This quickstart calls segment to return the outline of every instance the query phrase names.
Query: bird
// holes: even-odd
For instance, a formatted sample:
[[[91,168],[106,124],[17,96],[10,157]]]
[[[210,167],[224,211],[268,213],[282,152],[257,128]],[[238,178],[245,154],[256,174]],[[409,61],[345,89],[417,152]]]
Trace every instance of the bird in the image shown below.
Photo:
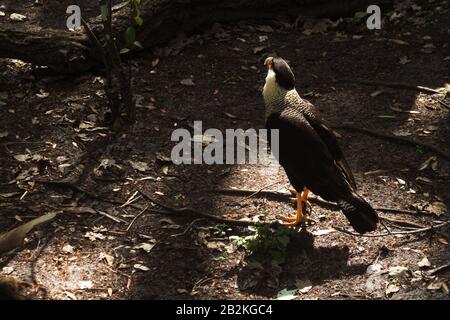
[[[265,107],[265,126],[268,131],[269,145],[273,150],[271,135],[272,129],[278,129],[278,151],[277,160],[284,169],[292,187],[291,192],[296,196],[297,210],[295,216],[282,216],[281,219],[285,225],[294,226],[301,224],[309,224],[316,222],[304,214],[303,205],[311,207],[307,197],[310,191],[328,201],[336,203],[355,231],[361,234],[376,230],[379,219],[378,215],[368,202],[357,193],[357,187],[352,173],[340,147],[335,133],[313,104],[301,97],[295,87],[295,76],[287,62],[280,57],[268,57],[264,63],[267,69],[267,74],[263,90],[263,96]]]

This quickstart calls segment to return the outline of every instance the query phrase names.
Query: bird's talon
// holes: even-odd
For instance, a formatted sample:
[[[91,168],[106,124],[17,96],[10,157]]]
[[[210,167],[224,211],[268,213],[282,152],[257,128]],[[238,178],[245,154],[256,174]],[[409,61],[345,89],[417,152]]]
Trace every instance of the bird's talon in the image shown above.
[[[296,197],[297,195],[297,191],[293,188],[289,188],[289,192]]]
[[[295,216],[290,216],[286,215],[284,216],[280,216],[279,219],[285,222],[294,222],[296,220],[296,216],[294,215]]]

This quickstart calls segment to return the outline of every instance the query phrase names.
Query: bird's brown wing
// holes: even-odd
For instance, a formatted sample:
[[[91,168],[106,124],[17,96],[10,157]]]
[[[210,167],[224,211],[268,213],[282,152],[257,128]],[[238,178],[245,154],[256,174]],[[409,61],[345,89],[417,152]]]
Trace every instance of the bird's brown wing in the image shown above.
[[[312,104],[308,103],[310,108],[311,114],[306,113],[304,114],[305,118],[308,122],[314,129],[328,149],[336,164],[342,172],[346,177],[349,183],[356,192],[357,189],[356,182],[347,162],[343,154],[338,142],[337,137],[335,133],[325,119],[321,117],[318,112]]]
[[[279,162],[284,168],[292,184],[296,190],[301,190],[306,187],[323,198],[330,201],[336,201],[347,196],[351,192],[352,186],[344,171],[338,164],[326,143],[306,118],[303,113],[298,110],[286,109],[279,114],[274,114],[269,117],[266,123],[267,129],[279,129]]]

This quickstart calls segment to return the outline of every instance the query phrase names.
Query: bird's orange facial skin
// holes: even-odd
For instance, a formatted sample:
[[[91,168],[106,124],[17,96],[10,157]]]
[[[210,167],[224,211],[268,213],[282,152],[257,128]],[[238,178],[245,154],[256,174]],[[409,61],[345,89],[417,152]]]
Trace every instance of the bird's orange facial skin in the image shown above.
[[[273,66],[273,57],[269,57],[265,60],[264,65],[268,68],[266,69],[271,70]]]

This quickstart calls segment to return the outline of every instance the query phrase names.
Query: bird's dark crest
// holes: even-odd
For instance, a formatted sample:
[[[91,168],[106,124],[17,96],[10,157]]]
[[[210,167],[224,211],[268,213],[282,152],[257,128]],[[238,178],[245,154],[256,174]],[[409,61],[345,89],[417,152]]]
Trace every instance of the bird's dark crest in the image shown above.
[[[277,57],[273,59],[273,69],[276,75],[276,80],[279,85],[283,88],[287,90],[291,90],[294,89],[295,85],[295,77],[291,69],[285,60],[281,58]]]

